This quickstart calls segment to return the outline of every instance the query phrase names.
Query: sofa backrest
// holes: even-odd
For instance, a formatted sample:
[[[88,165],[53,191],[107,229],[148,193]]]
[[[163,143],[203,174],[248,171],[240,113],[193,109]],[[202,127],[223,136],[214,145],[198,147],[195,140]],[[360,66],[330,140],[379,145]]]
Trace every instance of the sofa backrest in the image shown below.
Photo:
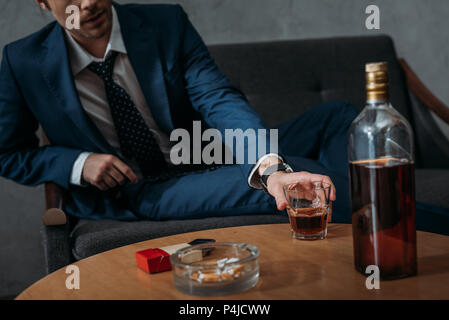
[[[251,105],[262,117],[269,126],[273,126],[302,113],[312,107],[326,101],[335,100],[346,100],[362,110],[365,103],[365,63],[370,62],[385,61],[389,63],[390,79],[390,95],[393,106],[410,120],[410,111],[407,87],[398,61],[392,39],[387,36],[367,36],[363,37],[347,37],[311,40],[302,40],[239,44],[215,45],[209,47],[211,53],[220,69],[247,97]]]

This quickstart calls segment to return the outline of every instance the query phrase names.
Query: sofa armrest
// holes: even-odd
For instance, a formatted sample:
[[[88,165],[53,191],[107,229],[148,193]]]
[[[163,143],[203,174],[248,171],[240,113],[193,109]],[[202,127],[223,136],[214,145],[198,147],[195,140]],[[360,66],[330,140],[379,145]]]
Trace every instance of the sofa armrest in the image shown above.
[[[45,184],[45,200],[46,206],[44,214],[42,218],[43,224],[48,227],[49,226],[56,226],[65,225],[67,222],[67,218],[65,212],[63,211],[64,205],[64,191],[58,185],[49,182]],[[49,145],[50,141],[49,140],[44,132],[42,132],[43,145]]]
[[[73,262],[74,260],[71,251],[73,245],[70,234],[73,227],[76,223],[76,219],[67,215],[64,211],[65,201],[67,195],[65,191],[57,185],[53,183],[45,183],[45,191],[46,209],[43,216],[43,237],[44,253],[46,264],[46,270],[47,274],[55,271]]]
[[[399,62],[404,72],[407,84],[409,88],[417,98],[425,104],[427,108],[433,112],[440,118],[448,124],[449,124],[449,107],[447,106],[440,100],[428,89],[411,68],[408,64],[405,59],[399,57]]]
[[[46,266],[46,270],[47,274],[55,271],[73,262],[73,258],[71,252],[71,247],[70,232],[72,223],[64,211],[66,197],[67,195],[63,189],[54,183],[47,182],[45,185],[45,211],[42,219],[44,227],[42,231],[44,251]],[[50,142],[43,131],[42,133],[43,144],[47,146]]]
[[[416,161],[417,168],[438,169],[449,169],[449,141],[436,122],[431,111],[438,115],[445,122],[449,123],[449,109],[441,101],[436,98],[411,69],[404,59],[399,59],[409,90],[410,104],[412,115],[411,124],[413,125],[416,150]]]
[[[60,187],[53,183],[45,183],[45,191],[46,209],[43,216],[42,221],[45,226],[52,226],[65,225],[67,222],[67,218],[65,212],[63,211],[64,205],[64,191]]]

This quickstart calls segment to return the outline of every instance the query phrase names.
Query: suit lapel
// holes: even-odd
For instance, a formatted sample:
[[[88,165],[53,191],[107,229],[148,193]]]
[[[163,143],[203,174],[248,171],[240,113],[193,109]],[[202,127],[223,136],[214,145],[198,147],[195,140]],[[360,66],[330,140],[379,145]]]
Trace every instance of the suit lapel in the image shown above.
[[[41,61],[41,70],[46,83],[59,102],[60,106],[63,110],[85,136],[86,135],[102,152],[115,154],[114,149],[108,144],[95,125],[86,114],[82,107],[75,85],[72,74],[66,45],[62,27],[56,24],[49,36],[43,43],[46,51]]]
[[[173,130],[173,123],[171,117],[168,99],[165,85],[157,40],[156,36],[152,27],[145,24],[142,19],[119,5],[115,5],[116,10],[120,24],[122,34],[129,58],[137,77],[148,105],[155,120],[159,127],[167,134]]]

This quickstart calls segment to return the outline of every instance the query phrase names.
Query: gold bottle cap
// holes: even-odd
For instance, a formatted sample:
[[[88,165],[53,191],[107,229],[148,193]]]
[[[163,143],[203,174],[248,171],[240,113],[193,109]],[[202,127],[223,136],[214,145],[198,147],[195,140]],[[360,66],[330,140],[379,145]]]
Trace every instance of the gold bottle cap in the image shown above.
[[[365,66],[365,71],[368,72],[388,72],[388,63],[386,62],[378,62],[374,63],[367,63]]]
[[[374,63],[369,63],[365,65],[366,77],[366,81],[367,101],[383,101],[388,100],[388,64],[385,62],[378,62]]]

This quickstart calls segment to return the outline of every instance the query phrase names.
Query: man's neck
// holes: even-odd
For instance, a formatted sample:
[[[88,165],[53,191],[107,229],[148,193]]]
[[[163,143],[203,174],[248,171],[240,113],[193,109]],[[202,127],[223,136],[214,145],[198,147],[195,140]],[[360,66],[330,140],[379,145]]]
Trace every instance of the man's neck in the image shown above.
[[[107,47],[111,34],[111,30],[109,33],[104,36],[100,38],[92,39],[94,38],[88,38],[82,37],[72,33],[70,33],[71,35],[80,46],[90,54],[95,57],[100,59],[104,57]]]

